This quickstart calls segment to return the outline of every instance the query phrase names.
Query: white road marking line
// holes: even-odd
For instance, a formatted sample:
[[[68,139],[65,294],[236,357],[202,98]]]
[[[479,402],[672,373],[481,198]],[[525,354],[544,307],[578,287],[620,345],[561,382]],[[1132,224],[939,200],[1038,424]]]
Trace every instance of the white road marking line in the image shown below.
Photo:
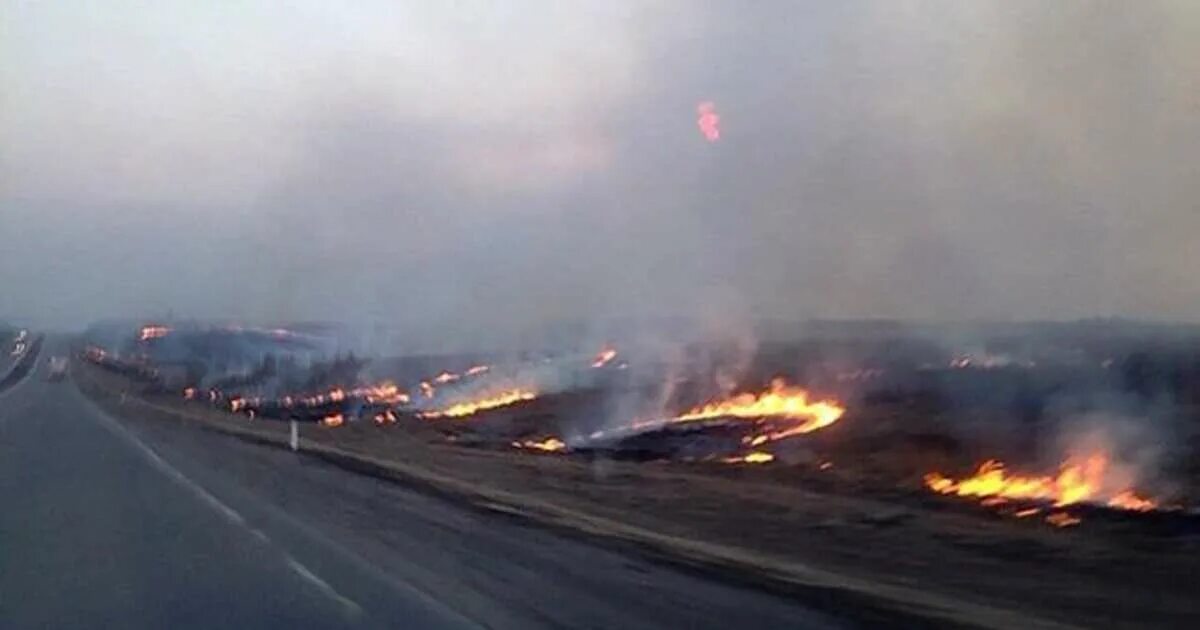
[[[284,554],[285,559],[290,568],[301,577],[314,585],[332,599],[339,602],[349,612],[354,615],[358,615],[362,613],[361,607],[355,602],[343,596],[322,579],[304,565],[289,555]]]
[[[436,597],[434,593],[428,591],[416,584],[392,574],[355,552],[343,546],[331,537],[268,501],[258,505],[269,517],[283,521],[290,527],[298,531],[314,543],[324,547],[349,563],[399,592],[418,599],[426,605],[436,610],[446,618],[453,618],[463,627],[481,628],[486,626],[465,616]]]
[[[290,527],[298,531],[311,541],[324,547],[352,565],[399,592],[417,599],[448,619],[455,619],[461,627],[481,628],[486,625],[469,618],[437,598],[435,594],[426,590],[418,585],[396,576],[337,542],[329,536],[270,502],[266,501],[257,506],[271,518],[281,520]],[[78,391],[80,399],[97,415],[112,422],[117,422],[96,404]],[[251,527],[251,533],[262,539],[266,539],[266,535]]]
[[[242,515],[222,502],[216,497],[161,458],[155,451],[118,422],[97,408],[93,407],[96,416],[104,427],[119,438],[123,439],[145,456],[155,468],[193,493],[208,505],[231,522],[244,528],[253,536],[266,544],[271,544],[269,537],[260,530],[249,526]],[[290,555],[281,551],[282,556],[290,568],[301,577],[318,587],[325,595],[341,605],[354,615],[362,614],[362,608],[357,603],[342,595],[326,582]]]
[[[231,522],[237,525],[245,527],[247,523],[240,513],[228,506],[166,462],[154,451],[125,428],[108,417],[102,416],[101,421],[113,432],[139,450],[159,471],[194,493],[200,499]]]

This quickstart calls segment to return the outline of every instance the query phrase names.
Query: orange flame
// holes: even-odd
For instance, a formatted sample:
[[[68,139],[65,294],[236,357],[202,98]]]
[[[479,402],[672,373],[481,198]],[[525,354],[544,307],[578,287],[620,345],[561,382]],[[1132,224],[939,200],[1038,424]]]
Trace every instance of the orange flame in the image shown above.
[[[614,428],[594,431],[586,437],[590,440],[599,440],[630,433],[661,428],[665,425],[720,418],[736,418],[760,422],[771,420],[771,429],[766,432],[742,438],[744,444],[755,446],[797,435],[814,431],[832,424],[842,417],[846,409],[834,400],[810,402],[807,390],[789,386],[781,379],[774,379],[768,389],[760,394],[744,393],[722,400],[696,407],[676,417],[634,421]]]
[[[697,407],[671,420],[673,423],[727,417],[746,419],[778,418],[795,422],[790,426],[747,438],[745,442],[753,446],[817,430],[833,424],[843,416],[845,408],[833,400],[809,401],[809,391],[800,388],[788,386],[782,379],[775,379],[768,390],[759,394],[746,393],[737,395],[731,398]]]
[[[721,461],[728,463],[740,463],[759,464],[768,463],[775,460],[774,454],[758,451],[754,451],[743,456],[726,458]]]
[[[459,380],[461,376],[455,373],[444,371],[433,378],[433,382],[440,384],[445,384]]]
[[[342,425],[345,421],[343,414],[339,413],[327,416],[322,419],[321,424],[327,427],[337,427]]]
[[[513,389],[490,395],[480,399],[457,403],[442,410],[427,412],[419,414],[422,418],[435,418],[448,417],[452,418],[468,416],[483,411],[511,405],[535,399],[537,393],[527,390]]]
[[[409,396],[404,392],[394,383],[390,381],[385,381],[378,384],[358,387],[352,390],[350,394],[356,397],[362,398],[371,403],[400,404],[407,404],[410,400]]]
[[[172,331],[169,327],[157,325],[145,325],[140,329],[139,336],[139,341],[144,342],[153,339],[161,338],[166,336]]]
[[[464,376],[474,376],[488,372],[490,370],[490,366],[484,365],[478,365],[472,367],[465,371]]]
[[[595,357],[591,365],[594,368],[599,368],[603,367],[614,359],[618,354],[616,350],[611,348],[604,348]]]
[[[392,381],[384,381],[376,384],[359,386],[349,390],[338,388],[331,389],[327,392],[306,396],[294,397],[290,395],[280,398],[277,403],[286,408],[292,408],[298,404],[307,407],[320,407],[333,403],[339,403],[351,398],[357,398],[374,405],[400,405],[409,403],[410,397]],[[255,408],[263,404],[263,397],[251,397],[233,396],[228,399],[230,411],[255,413]],[[183,398],[193,400],[200,394],[194,387],[183,389]],[[209,389],[208,394],[210,402],[217,402],[220,397],[218,392]],[[390,410],[381,413],[393,417],[388,422],[394,422],[394,413]]]
[[[1046,522],[1057,527],[1068,527],[1077,525],[1083,521],[1080,518],[1073,516],[1066,512],[1054,512],[1045,517]]]
[[[1112,508],[1142,511],[1148,511],[1157,508],[1156,502],[1138,496],[1128,489],[1109,495],[1105,494],[1106,482],[1105,478],[1109,463],[1108,455],[1097,453],[1082,459],[1072,458],[1062,464],[1057,476],[1025,476],[1008,474],[1003,463],[997,460],[988,460],[982,463],[973,476],[957,481],[936,472],[927,473],[924,478],[925,485],[935,492],[967,497],[977,497],[995,504],[1009,499],[1022,500],[1048,501],[1058,508],[1084,502],[1104,502]]]
[[[537,450],[548,452],[563,452],[566,448],[566,444],[562,441],[555,437],[550,437],[540,441],[529,440],[525,441],[515,441],[511,444],[517,448]]]
[[[1118,509],[1143,512],[1151,511],[1158,508],[1157,503],[1153,500],[1141,498],[1129,490],[1125,490],[1108,499],[1107,506]]]

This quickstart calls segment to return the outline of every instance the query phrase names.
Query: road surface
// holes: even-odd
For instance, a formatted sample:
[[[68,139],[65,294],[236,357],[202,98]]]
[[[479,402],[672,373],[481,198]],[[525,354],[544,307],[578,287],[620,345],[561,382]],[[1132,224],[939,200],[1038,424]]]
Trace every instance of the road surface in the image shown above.
[[[854,625],[788,599],[714,581],[674,568],[662,566],[525,524],[511,517],[474,510],[293,454],[202,431],[148,420],[116,419],[99,410],[70,384],[45,382],[45,357],[65,349],[49,341],[35,372],[0,398],[0,626],[19,628],[331,628],[335,627],[490,628],[834,628]]]

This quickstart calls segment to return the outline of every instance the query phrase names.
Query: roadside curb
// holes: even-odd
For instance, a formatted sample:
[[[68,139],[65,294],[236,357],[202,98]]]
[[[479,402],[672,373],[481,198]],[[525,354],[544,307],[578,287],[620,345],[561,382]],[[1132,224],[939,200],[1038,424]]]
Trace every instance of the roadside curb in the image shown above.
[[[648,529],[580,512],[533,497],[468,482],[404,462],[385,460],[300,438],[299,453],[351,471],[424,489],[476,508],[510,515],[544,526],[607,541],[622,543],[658,560],[695,569],[783,593],[797,593],[857,600],[864,607],[904,614],[936,623],[941,627],[1068,629],[1074,627],[998,608],[955,600],[912,587],[872,583],[795,562],[785,562],[760,554],[716,544],[670,536]],[[99,403],[96,394],[110,399],[115,397],[213,432],[272,447],[290,449],[288,435],[215,424],[209,419],[111,390],[89,378],[78,378],[94,367],[84,364],[82,369],[72,370],[72,379],[83,394]]]

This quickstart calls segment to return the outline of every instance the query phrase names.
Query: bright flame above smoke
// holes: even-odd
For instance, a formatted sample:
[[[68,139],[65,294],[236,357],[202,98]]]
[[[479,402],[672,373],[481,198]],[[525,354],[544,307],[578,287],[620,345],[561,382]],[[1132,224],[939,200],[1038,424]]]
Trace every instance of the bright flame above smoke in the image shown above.
[[[1140,497],[1128,488],[1112,493],[1106,476],[1110,461],[1106,454],[1097,453],[1084,458],[1072,458],[1063,463],[1057,476],[1022,476],[1008,473],[1002,462],[995,460],[984,461],[973,476],[957,481],[934,471],[924,476],[925,485],[937,493],[980,498],[992,505],[1001,504],[1009,500],[1051,501],[1054,506],[1061,507],[1082,503],[1100,503],[1116,509],[1148,511],[1158,508],[1156,501]]]
[[[720,118],[716,112],[714,103],[708,101],[700,103],[697,107],[697,113],[698,115],[697,124],[707,141],[711,143],[719,140],[720,136],[719,124]]]
[[[421,418],[438,418],[447,417],[454,418],[468,416],[483,411],[511,405],[535,399],[537,394],[532,391],[517,389],[511,389],[496,394],[492,394],[480,399],[457,403],[442,410],[420,413]]]

